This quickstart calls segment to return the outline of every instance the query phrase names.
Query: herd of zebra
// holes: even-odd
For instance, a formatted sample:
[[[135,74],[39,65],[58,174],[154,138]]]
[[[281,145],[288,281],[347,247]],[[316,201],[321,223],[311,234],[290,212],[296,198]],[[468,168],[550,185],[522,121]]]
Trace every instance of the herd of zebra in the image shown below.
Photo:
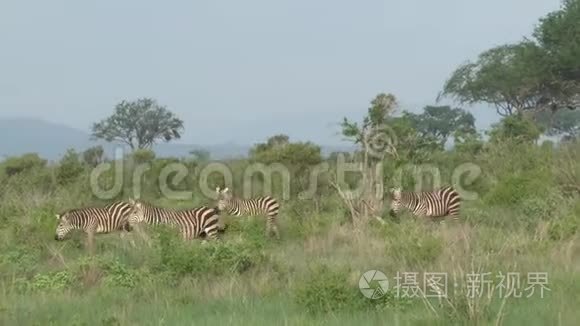
[[[219,217],[223,214],[234,216],[251,216],[262,215],[266,217],[266,231],[269,236],[279,237],[277,218],[280,207],[279,201],[270,196],[264,196],[251,199],[241,199],[234,196],[228,188],[222,189],[216,187],[217,202],[215,206],[203,206],[187,209],[174,209],[158,207],[141,200],[118,201],[102,207],[88,207],[71,209],[56,215],[58,222],[55,239],[64,240],[71,231],[77,229],[82,230],[88,234],[89,247],[92,251],[93,236],[97,234],[108,233],[115,231],[130,232],[137,223],[158,224],[168,224],[178,228],[184,240],[203,237],[214,240],[218,239],[218,232],[225,230],[225,225]],[[457,191],[451,187],[447,186],[431,192],[404,192],[399,188],[393,188],[389,190],[392,198],[390,208],[391,215],[396,215],[401,208],[406,208],[416,216],[435,218],[448,216],[458,219],[461,199]]]

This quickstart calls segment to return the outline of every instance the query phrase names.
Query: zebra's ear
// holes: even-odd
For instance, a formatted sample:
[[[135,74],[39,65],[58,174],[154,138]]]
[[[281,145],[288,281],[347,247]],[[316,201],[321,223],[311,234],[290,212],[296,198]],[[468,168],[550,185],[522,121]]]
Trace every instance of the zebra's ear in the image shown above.
[[[59,220],[60,220],[61,217],[60,214],[55,214],[56,219]]]
[[[229,188],[227,187],[221,192],[223,193],[227,193],[229,190]]]

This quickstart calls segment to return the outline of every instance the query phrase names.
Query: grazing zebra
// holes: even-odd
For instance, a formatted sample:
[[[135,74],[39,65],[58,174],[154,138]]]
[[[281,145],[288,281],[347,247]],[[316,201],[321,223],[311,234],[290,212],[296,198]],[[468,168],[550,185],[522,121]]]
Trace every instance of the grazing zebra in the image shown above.
[[[64,240],[68,233],[75,229],[80,229],[87,233],[88,239],[89,250],[93,252],[93,238],[94,234],[100,234],[109,233],[115,231],[131,232],[132,228],[128,222],[128,214],[131,208],[127,202],[120,201],[115,202],[103,207],[88,207],[71,209],[55,215],[59,222],[56,229],[55,240]]]
[[[158,224],[166,224],[178,227],[184,240],[189,240],[200,237],[204,235],[213,240],[217,239],[219,217],[216,210],[205,206],[189,209],[177,210],[166,208],[157,207],[147,202],[136,200],[131,200],[132,209],[129,214],[129,223],[132,225],[139,223]]]
[[[267,218],[266,227],[266,231],[269,236],[273,234],[279,239],[279,234],[276,220],[278,215],[280,206],[277,200],[269,196],[264,196],[246,200],[237,198],[234,197],[227,187],[221,191],[218,186],[216,190],[218,197],[217,209],[221,212],[222,211],[234,216],[249,215],[247,216],[265,215]]]
[[[401,208],[405,208],[411,211],[415,216],[422,217],[428,217],[436,219],[449,216],[456,220],[458,219],[461,199],[458,193],[451,186],[446,186],[430,192],[404,192],[399,188],[391,188],[390,192],[392,196],[391,207],[391,215],[396,215]]]

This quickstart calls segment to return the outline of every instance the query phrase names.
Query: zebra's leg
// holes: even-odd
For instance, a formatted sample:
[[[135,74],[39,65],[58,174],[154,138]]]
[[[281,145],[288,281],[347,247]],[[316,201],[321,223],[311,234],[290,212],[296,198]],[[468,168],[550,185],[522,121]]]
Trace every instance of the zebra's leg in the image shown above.
[[[211,228],[206,228],[204,231],[206,235],[206,238],[210,240],[211,241],[215,241],[219,240],[218,234],[218,230],[217,228],[209,229]]]
[[[92,256],[94,255],[94,233],[95,233],[94,229],[91,228],[87,230],[87,244],[89,255]]]
[[[277,222],[277,215],[270,217],[271,223],[270,221],[271,227],[271,229],[275,238],[279,240],[280,238]]]
[[[121,237],[121,242],[126,249],[125,243],[127,242],[127,238],[129,240],[129,244],[134,248],[138,246],[136,245],[135,244],[135,240],[133,240],[133,235],[128,233],[130,232],[125,230],[127,229],[122,229],[120,233],[119,234],[120,239]]]
[[[185,227],[182,231],[182,240],[185,241],[186,241],[190,240],[189,233],[188,235],[188,231]]]
[[[129,234],[129,231],[122,230],[120,233],[120,235],[122,243],[125,243],[126,239],[128,238],[130,244],[134,249],[136,246],[136,244],[133,238],[133,234]]]
[[[266,222],[266,235],[267,237],[271,237],[277,234],[277,229],[276,225],[275,216],[267,215]]]

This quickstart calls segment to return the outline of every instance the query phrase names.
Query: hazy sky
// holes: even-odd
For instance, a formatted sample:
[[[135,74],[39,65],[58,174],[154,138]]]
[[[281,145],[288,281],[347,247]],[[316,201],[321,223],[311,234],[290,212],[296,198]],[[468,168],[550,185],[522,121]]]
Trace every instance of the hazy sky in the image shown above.
[[[399,98],[403,109],[415,110],[434,101],[445,80],[456,66],[493,46],[518,40],[531,33],[539,17],[559,7],[559,0],[414,0],[380,1],[310,0],[274,1],[270,0],[224,1],[217,0],[185,1],[103,0],[95,1],[0,1],[0,117],[35,117],[62,123],[88,131],[91,123],[108,116],[117,102],[151,96],[173,111],[186,122],[186,131],[180,142],[206,144],[226,142],[253,143],[276,133],[286,133],[294,139],[333,144],[339,141],[336,124],[343,116],[361,118],[372,99],[378,92],[391,92]],[[497,119],[494,110],[473,110],[482,128]]]

